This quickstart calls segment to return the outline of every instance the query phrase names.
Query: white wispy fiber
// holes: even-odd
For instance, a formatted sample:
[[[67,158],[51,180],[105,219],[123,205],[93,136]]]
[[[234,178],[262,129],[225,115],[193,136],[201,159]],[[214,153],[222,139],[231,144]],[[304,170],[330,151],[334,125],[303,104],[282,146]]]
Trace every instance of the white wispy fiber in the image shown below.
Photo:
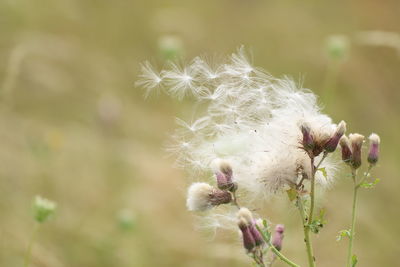
[[[336,126],[328,116],[321,113],[316,97],[310,90],[302,88],[289,78],[275,78],[263,70],[252,66],[242,48],[218,66],[213,68],[202,58],[195,58],[187,67],[179,67],[171,62],[169,70],[163,70],[159,76],[145,69],[145,81],[154,77],[154,82],[144,82],[148,90],[153,84],[156,89],[162,84],[167,94],[180,98],[189,95],[198,100],[203,109],[198,119],[188,123],[178,119],[179,128],[173,138],[175,142],[169,147],[169,151],[175,153],[177,160],[177,166],[183,167],[190,172],[195,180],[202,176],[212,177],[212,162],[218,158],[228,161],[233,169],[233,181],[237,183],[241,203],[262,203],[272,195],[283,190],[288,185],[297,182],[299,170],[310,175],[310,158],[300,147],[302,136],[299,126],[306,121],[316,136],[327,138],[335,132]],[[320,167],[326,169],[327,177],[323,176],[322,172],[317,172],[316,179],[318,185],[325,187],[332,182],[337,164],[335,157],[329,156]],[[319,161],[321,154],[315,161]]]

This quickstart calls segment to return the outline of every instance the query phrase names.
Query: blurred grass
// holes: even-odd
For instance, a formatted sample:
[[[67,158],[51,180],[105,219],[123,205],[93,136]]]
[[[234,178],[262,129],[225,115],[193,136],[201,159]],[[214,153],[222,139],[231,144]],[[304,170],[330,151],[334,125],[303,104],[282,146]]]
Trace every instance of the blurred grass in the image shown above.
[[[210,236],[195,230],[195,219],[185,210],[184,199],[186,182],[183,171],[171,169],[171,159],[166,158],[162,148],[168,133],[175,128],[173,116],[190,117],[192,101],[176,102],[163,95],[144,100],[142,91],[134,87],[139,63],[147,59],[163,64],[157,41],[167,34],[181,38],[186,59],[205,53],[226,55],[244,43],[252,52],[255,65],[263,67],[276,76],[290,75],[321,96],[328,62],[324,49],[325,38],[333,34],[343,34],[352,39],[360,30],[376,30],[400,32],[399,1],[271,1],[249,0],[195,1],[80,1],[76,0],[50,1],[5,0],[0,3],[0,82],[1,86],[0,123],[0,266],[21,266],[24,252],[33,226],[30,208],[34,195],[39,194],[59,202],[58,215],[44,226],[33,252],[33,266],[246,266],[249,262],[236,238],[228,233],[219,233],[214,241],[210,242]],[[400,74],[400,57],[393,49],[352,45],[349,57],[341,66],[337,78],[334,101],[325,108],[335,120],[346,119],[350,130],[367,134],[375,130],[383,139],[381,161],[374,174],[382,180],[376,189],[361,193],[356,248],[360,266],[395,266],[400,249],[397,240],[400,236],[398,207],[400,203],[399,189],[399,143],[397,139],[399,128]],[[329,224],[315,240],[317,260],[321,266],[340,266],[344,264],[346,242],[335,242],[337,231],[347,228],[350,220],[350,209],[344,208],[350,203],[351,193],[350,183],[344,176],[326,195],[325,203]],[[295,211],[288,213],[286,204],[277,200],[264,213],[275,223],[284,223],[287,227],[284,248],[287,255],[305,262],[299,219]],[[136,216],[135,228],[127,232],[118,227],[117,217],[120,209],[128,209]]]

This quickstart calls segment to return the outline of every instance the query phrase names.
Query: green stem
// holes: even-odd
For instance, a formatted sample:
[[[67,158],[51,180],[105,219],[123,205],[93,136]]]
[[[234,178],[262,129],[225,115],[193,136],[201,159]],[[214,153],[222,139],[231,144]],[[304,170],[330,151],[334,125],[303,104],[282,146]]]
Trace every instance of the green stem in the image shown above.
[[[310,195],[311,199],[310,208],[308,219],[308,224],[312,223],[313,216],[314,212],[315,194],[315,177],[316,169],[314,165],[314,158],[311,158],[311,190]]]
[[[287,258],[278,250],[271,244],[270,240],[266,237],[264,233],[257,224],[255,225],[257,229],[261,234],[264,240],[267,244],[273,253],[279,258],[290,266],[295,267],[300,267],[300,266],[294,263]]]
[[[315,267],[315,258],[313,254],[313,250],[312,245],[310,238],[310,230],[307,220],[304,208],[303,202],[300,196],[298,196],[297,199],[298,206],[303,225],[304,237],[304,241],[306,244],[307,253],[309,265],[311,267]]]
[[[356,218],[356,214],[357,200],[358,190],[362,184],[368,176],[372,167],[372,165],[370,165],[368,169],[363,178],[362,178],[360,182],[357,182],[357,170],[352,170],[352,177],[354,185],[353,195],[352,214],[351,226],[349,240],[348,255],[347,262],[347,266],[350,267],[352,266],[353,246],[354,242],[355,230]]]
[[[35,226],[30,239],[26,253],[25,257],[25,261],[24,265],[25,267],[29,267],[31,258],[31,254],[34,242],[36,238],[38,232],[40,228],[40,224],[38,222]]]
[[[311,190],[310,194],[311,198],[310,209],[309,215],[308,224],[312,223],[314,211],[315,201],[315,175],[318,169],[326,157],[327,157],[328,153],[325,151],[322,158],[321,159],[317,165],[316,167],[314,164],[314,158],[311,158],[311,176],[312,174],[311,181]]]

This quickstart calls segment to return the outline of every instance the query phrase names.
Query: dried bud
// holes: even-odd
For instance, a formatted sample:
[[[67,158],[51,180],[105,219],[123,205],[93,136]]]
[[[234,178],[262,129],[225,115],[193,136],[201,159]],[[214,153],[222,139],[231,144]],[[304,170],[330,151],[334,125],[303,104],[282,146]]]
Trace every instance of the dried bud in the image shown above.
[[[377,134],[373,133],[369,136],[370,144],[370,145],[368,157],[368,161],[371,165],[375,165],[377,163],[379,156],[379,152],[380,138]]]
[[[282,248],[282,246],[284,235],[284,225],[280,224],[277,224],[275,228],[275,232],[272,238],[272,244],[279,252]]]
[[[218,159],[217,159],[212,162],[212,166],[216,177],[218,188],[222,189],[223,190],[228,190],[232,192],[236,191],[237,187],[237,185],[232,181],[233,175],[232,167],[231,166],[229,162],[224,160]]]
[[[256,245],[256,243],[248,225],[247,226],[247,222],[242,218],[240,218],[238,222],[239,229],[240,229],[242,233],[243,243],[244,246],[248,252],[252,251]]]
[[[352,153],[351,166],[355,169],[359,168],[361,165],[361,150],[364,139],[364,136],[356,133],[354,134],[350,134],[349,138],[350,140],[352,151]]]
[[[346,123],[343,121],[341,121],[338,125],[334,134],[329,139],[325,144],[324,147],[325,151],[330,152],[334,152],[336,149],[339,142],[339,141],[344,134],[346,130]]]
[[[350,165],[351,163],[352,153],[350,145],[350,142],[347,136],[343,136],[340,140],[340,144],[342,151],[342,159],[345,163]]]
[[[36,196],[33,204],[34,216],[35,220],[40,223],[42,223],[49,219],[54,213],[56,208],[56,203],[53,202],[47,199],[40,197],[41,196]]]
[[[230,192],[217,189],[206,183],[193,183],[188,190],[187,202],[186,203],[188,210],[193,211],[204,211],[218,205],[230,203],[232,201],[232,197]]]
[[[305,123],[302,123],[300,127],[303,135],[302,144],[304,148],[307,152],[311,152],[313,149],[315,144],[314,143],[314,139],[311,133],[311,129],[308,123],[304,122]]]

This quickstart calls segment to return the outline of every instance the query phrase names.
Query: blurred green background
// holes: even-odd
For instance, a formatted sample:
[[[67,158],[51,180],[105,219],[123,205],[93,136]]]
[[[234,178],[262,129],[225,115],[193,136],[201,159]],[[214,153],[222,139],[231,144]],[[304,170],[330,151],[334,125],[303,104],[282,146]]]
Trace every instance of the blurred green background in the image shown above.
[[[355,246],[360,266],[398,266],[400,229],[399,225],[400,143],[397,139],[400,131],[400,40],[400,4],[398,0],[310,1],[278,0],[272,1],[250,0],[176,1],[80,0],[1,0],[0,5],[0,225],[0,266],[22,266],[24,253],[34,226],[31,210],[32,199],[38,194],[58,202],[57,216],[42,227],[33,251],[32,265],[57,267],[128,266],[250,266],[236,234],[220,232],[215,237],[197,229],[195,217],[185,210],[185,192],[188,182],[183,171],[171,168],[172,159],[166,158],[163,145],[174,128],[174,116],[190,118],[193,100],[178,102],[162,94],[145,100],[141,89],[134,87],[140,62],[149,59],[162,67],[166,59],[178,54],[188,60],[200,54],[223,55],[233,53],[242,43],[252,54],[252,62],[277,76],[289,75],[324,98],[320,100],[335,121],[347,120],[349,131],[367,135],[373,131],[382,137],[382,156],[373,176],[382,180],[374,190],[363,190],[360,195],[358,228]],[[317,262],[323,267],[344,266],[348,241],[335,242],[337,231],[348,228],[350,220],[351,183],[345,174],[325,196],[328,224],[314,240]],[[284,254],[304,265],[306,261],[299,217],[295,210],[277,201],[267,205],[265,214],[272,222],[286,224]],[[329,58],[326,41],[331,35],[343,35],[350,48],[343,59]],[[375,34],[369,42],[360,37],[360,32],[372,30],[395,33]],[[285,266],[278,261],[275,266]]]

